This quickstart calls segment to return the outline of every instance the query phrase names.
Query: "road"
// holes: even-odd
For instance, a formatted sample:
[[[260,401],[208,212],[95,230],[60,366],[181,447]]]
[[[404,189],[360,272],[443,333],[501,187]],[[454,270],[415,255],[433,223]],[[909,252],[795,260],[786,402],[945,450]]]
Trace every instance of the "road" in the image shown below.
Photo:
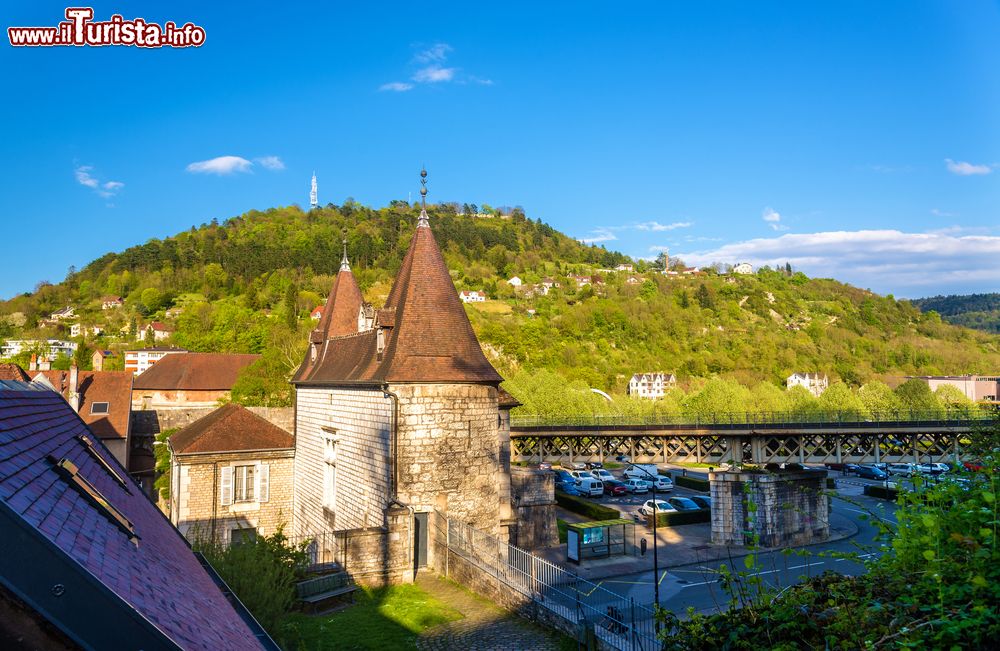
[[[819,555],[825,552],[856,553],[864,560],[879,554],[879,543],[875,540],[877,528],[873,521],[878,518],[894,526],[896,507],[894,503],[860,494],[862,485],[882,483],[853,477],[839,478],[843,493],[851,502],[835,498],[832,503],[833,511],[852,520],[860,529],[856,535],[839,541],[791,549],[795,554],[777,551],[758,554],[752,574],[761,577],[765,586],[778,590],[828,570],[847,575],[864,573],[864,566],[858,561]],[[658,572],[661,605],[679,616],[691,608],[700,613],[709,613],[728,609],[729,597],[718,580],[718,568],[725,563],[733,574],[747,571],[744,557],[729,560],[674,566],[668,566]],[[602,587],[635,599],[639,603],[650,603],[654,600],[653,572],[645,571],[601,581]]]

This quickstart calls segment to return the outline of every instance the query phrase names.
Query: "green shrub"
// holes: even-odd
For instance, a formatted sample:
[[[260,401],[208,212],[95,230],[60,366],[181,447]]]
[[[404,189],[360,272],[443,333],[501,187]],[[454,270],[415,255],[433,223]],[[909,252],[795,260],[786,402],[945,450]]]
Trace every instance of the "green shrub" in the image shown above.
[[[832,477],[827,477],[826,480],[826,487],[829,489],[836,489],[836,479]]]
[[[154,481],[154,488],[162,499],[169,501],[170,497],[171,461],[170,451],[168,445],[168,440],[170,436],[177,432],[179,428],[172,428],[161,432],[155,436],[154,451],[156,477]]]
[[[676,511],[660,513],[657,517],[657,527],[665,526],[670,527],[698,523],[705,523],[711,521],[711,513],[710,509],[700,509],[696,511]],[[647,525],[652,527],[652,517],[647,515]]]
[[[270,536],[257,536],[255,540],[229,546],[210,541],[198,541],[193,546],[195,550],[201,552],[224,581],[263,627],[273,636],[280,622],[290,611],[295,599],[295,583],[303,577],[308,563],[308,556],[305,550],[307,542],[296,545],[290,544],[280,528],[276,533]]]
[[[704,492],[708,492],[710,489],[710,482],[707,480],[679,475],[674,475],[674,483],[678,486]]]
[[[596,520],[601,520],[618,519],[622,517],[619,511],[599,504],[586,499],[570,495],[560,492],[556,492],[556,500],[559,505],[568,510]]]

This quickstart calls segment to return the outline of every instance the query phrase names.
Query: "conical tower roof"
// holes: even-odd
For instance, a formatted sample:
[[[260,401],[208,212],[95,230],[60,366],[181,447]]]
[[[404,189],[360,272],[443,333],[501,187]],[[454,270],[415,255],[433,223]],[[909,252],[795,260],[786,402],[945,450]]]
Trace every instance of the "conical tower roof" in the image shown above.
[[[332,286],[319,323],[314,333],[323,336],[320,340],[357,333],[358,316],[363,300],[362,294],[350,267],[345,250],[340,269],[336,276]]]

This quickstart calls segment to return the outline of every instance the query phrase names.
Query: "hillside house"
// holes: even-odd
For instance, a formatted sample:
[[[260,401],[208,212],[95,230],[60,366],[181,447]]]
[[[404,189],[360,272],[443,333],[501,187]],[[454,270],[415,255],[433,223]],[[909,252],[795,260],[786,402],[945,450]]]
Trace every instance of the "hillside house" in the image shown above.
[[[107,310],[119,308],[124,306],[124,299],[119,296],[106,296],[101,299],[102,310]]]
[[[62,354],[71,357],[75,354],[78,346],[75,342],[56,339],[48,339],[46,340],[7,340],[0,349],[0,357],[5,358],[9,358],[26,351],[35,350],[43,351],[47,358],[54,358]]]
[[[994,375],[988,376],[966,375],[964,376],[906,376],[905,380],[918,379],[928,384],[931,391],[935,391],[942,386],[952,386],[958,389],[970,400],[976,402],[996,402],[1000,393],[1000,377]]]
[[[108,359],[116,357],[116,354],[110,350],[99,350],[94,351],[91,358],[91,363],[93,371],[103,371]]]
[[[463,303],[485,302],[487,299],[485,292],[481,291],[462,291],[459,295]]]
[[[746,262],[741,262],[732,267],[732,273],[740,275],[749,275],[753,274],[753,268],[751,264]]]
[[[171,453],[169,518],[190,541],[213,540],[223,544],[235,543],[255,534],[266,536],[275,533],[279,527],[290,526],[293,515],[292,495],[294,458],[294,440],[291,434],[241,406],[230,403],[210,413],[172,435],[168,440]]]
[[[545,288],[547,294],[547,290],[560,287],[560,284],[550,277],[545,277],[541,282],[541,286]]]
[[[676,375],[662,372],[655,372],[653,373],[646,373],[634,374],[629,382],[628,389],[628,394],[639,398],[654,399],[662,398],[666,391],[676,386]]]
[[[615,271],[620,272],[630,272],[630,273],[634,271],[634,266],[631,264],[620,264],[615,267]]]
[[[54,321],[62,321],[74,318],[76,317],[75,307],[67,306],[50,314],[50,319]]]
[[[71,337],[81,337],[79,336],[88,337],[86,336],[99,337],[105,332],[102,326],[88,326],[78,323],[70,325],[70,333]]]
[[[155,347],[136,350],[124,351],[124,369],[131,372],[135,375],[139,375],[143,373],[147,370],[154,364],[168,355],[187,353],[188,351],[184,349],[172,347]]]
[[[169,338],[173,334],[173,330],[163,323],[158,321],[154,321],[150,323],[143,329],[144,337],[152,336],[154,341],[163,341]]]
[[[827,375],[816,372],[812,373],[807,372],[805,373],[794,373],[787,378],[786,382],[786,386],[789,390],[796,386],[801,386],[818,398],[829,387],[829,380]]]
[[[591,276],[587,275],[574,275],[570,277],[578,287],[582,287],[591,284],[592,282]]]
[[[191,353],[165,355],[146,371],[135,378],[132,394],[132,405],[138,409],[165,409],[215,406],[220,400],[229,400],[232,389],[241,371],[262,356],[253,354]]]
[[[200,560],[152,502],[129,481],[126,470],[60,396],[36,384],[0,381],[0,422],[4,423],[3,440],[4,454],[0,455],[0,532],[5,543],[0,565],[3,587],[0,593],[0,637],[7,649],[184,649],[192,651],[236,649],[277,651],[277,646],[238,601],[226,597],[231,592],[214,571]]]
[[[630,285],[640,284],[644,281],[640,278],[635,276],[628,276],[626,280],[626,283]]]
[[[321,318],[323,310],[323,306],[321,305],[316,307],[311,311],[310,316],[311,319],[317,321]]]
[[[506,281],[508,284],[514,287],[521,287],[523,283],[522,278],[521,280],[518,276],[514,276]]]

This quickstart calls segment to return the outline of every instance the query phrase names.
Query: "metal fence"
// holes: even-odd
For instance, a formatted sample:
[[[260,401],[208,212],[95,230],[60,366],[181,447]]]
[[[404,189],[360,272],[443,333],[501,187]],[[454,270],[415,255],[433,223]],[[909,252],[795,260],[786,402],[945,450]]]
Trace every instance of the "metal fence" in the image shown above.
[[[583,415],[562,417],[525,414],[513,414],[511,420],[511,427],[560,426],[658,426],[699,427],[707,425],[744,425],[769,426],[815,424],[821,425],[870,424],[931,424],[953,426],[968,426],[996,419],[996,409],[976,406],[956,406],[958,407],[929,410],[897,410],[877,412],[838,411],[780,412],[720,412],[698,415],[684,415],[678,414],[639,416],[611,415]]]
[[[299,536],[287,536],[287,542],[291,545],[296,547],[303,545],[308,556],[310,569],[318,569],[326,567],[335,566],[342,568],[346,567],[346,547],[341,540],[345,533],[329,531],[316,534]]]
[[[442,516],[438,520],[446,522],[446,527],[437,531],[438,542],[445,544],[450,552],[460,557],[488,577],[531,600],[537,606],[564,620],[568,630],[576,630],[581,637],[585,629],[592,629],[595,636],[612,648],[622,651],[646,651],[661,648],[656,636],[657,627],[653,609],[602,587],[567,570],[465,524]],[[447,560],[443,571],[450,576],[450,566]]]

